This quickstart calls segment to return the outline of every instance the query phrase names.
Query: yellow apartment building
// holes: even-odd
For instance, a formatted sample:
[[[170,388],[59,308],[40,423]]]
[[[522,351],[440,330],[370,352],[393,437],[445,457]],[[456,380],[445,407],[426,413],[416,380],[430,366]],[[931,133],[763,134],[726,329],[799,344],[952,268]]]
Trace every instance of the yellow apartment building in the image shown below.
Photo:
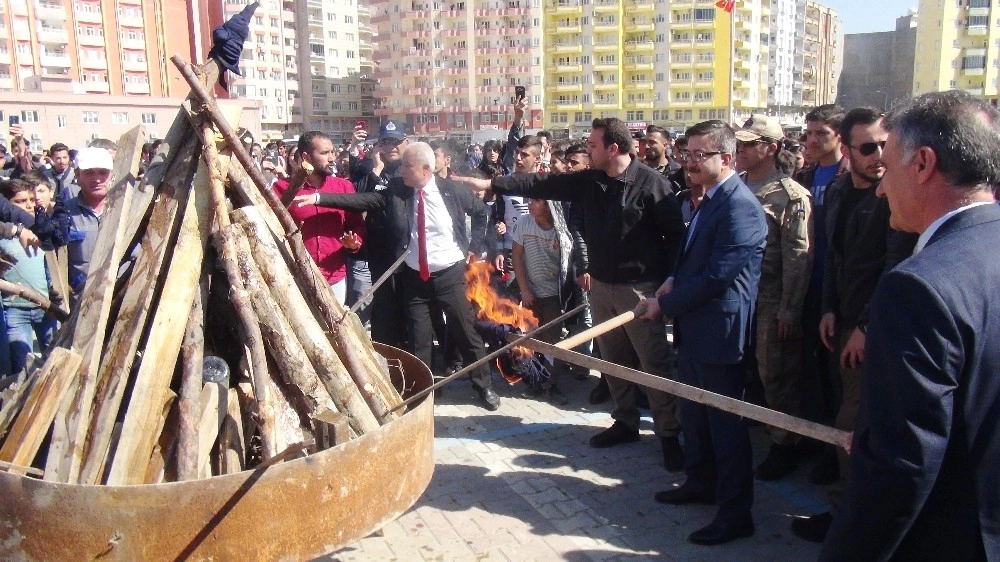
[[[997,106],[1000,68],[1000,6],[989,0],[963,0],[942,2],[921,0],[919,4],[914,70],[913,95],[929,92],[959,89],[990,100]]]

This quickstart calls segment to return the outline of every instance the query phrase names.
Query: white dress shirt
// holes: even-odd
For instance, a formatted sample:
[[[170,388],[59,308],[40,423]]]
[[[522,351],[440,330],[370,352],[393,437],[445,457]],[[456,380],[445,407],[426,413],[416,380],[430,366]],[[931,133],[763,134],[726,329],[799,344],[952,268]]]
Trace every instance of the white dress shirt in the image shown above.
[[[434,273],[447,268],[460,261],[464,261],[466,257],[455,240],[453,220],[446,207],[433,175],[430,181],[423,189],[424,196],[427,256],[430,273]],[[417,228],[418,224],[417,215],[419,204],[419,194],[414,189],[413,211],[410,222],[409,247],[411,251],[406,260],[406,265],[419,272],[419,246]]]
[[[925,231],[921,233],[915,246],[912,254],[915,255],[923,249],[934,234],[948,219],[964,211],[981,205],[996,204],[996,201],[981,201],[964,206],[949,212],[932,222]]]

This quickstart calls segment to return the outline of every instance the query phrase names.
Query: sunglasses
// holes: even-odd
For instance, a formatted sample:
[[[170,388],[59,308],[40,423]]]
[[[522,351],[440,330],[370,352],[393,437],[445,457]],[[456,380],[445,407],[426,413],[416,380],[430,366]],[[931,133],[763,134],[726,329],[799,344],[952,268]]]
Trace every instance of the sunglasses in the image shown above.
[[[391,138],[382,138],[378,140],[378,144],[385,146],[395,147],[399,145],[403,142],[403,139]]]
[[[885,144],[886,146],[886,141],[881,141],[877,142],[872,142],[864,143],[858,146],[850,146],[850,148],[857,150],[861,155],[865,156],[869,156],[875,153],[878,149],[884,150]]]

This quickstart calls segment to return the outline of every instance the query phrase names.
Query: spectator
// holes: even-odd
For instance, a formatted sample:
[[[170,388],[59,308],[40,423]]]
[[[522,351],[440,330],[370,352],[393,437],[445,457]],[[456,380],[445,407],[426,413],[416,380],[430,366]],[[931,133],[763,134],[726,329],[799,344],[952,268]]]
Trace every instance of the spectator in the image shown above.
[[[66,202],[70,220],[68,249],[69,285],[75,298],[82,294],[88,273],[91,257],[95,248],[105,201],[108,193],[113,165],[112,155],[104,148],[89,147],[78,151],[75,174],[77,183],[80,188],[79,194]]]
[[[75,178],[69,147],[62,143],[54,143],[49,150],[51,162],[51,167],[45,168],[42,172],[54,193],[57,199],[65,200],[76,195],[74,191],[79,188],[74,187]]]

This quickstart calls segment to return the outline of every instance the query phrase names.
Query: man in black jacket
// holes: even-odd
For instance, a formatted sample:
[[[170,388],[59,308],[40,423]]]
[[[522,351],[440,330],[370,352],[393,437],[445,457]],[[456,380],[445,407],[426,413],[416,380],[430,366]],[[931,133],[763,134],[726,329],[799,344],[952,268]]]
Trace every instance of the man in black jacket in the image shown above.
[[[573,228],[582,233],[586,248],[576,263],[578,278],[584,290],[591,291],[591,307],[595,324],[634,309],[637,303],[652,296],[662,282],[673,270],[685,230],[679,206],[665,177],[630,155],[632,138],[625,124],[617,118],[595,119],[587,143],[592,169],[564,175],[518,174],[489,181],[463,177],[460,181],[482,191],[492,186],[494,192],[573,202]],[[673,376],[672,351],[662,322],[632,322],[597,337],[603,359],[665,377]],[[636,386],[632,383],[608,376],[608,384],[615,403],[612,427],[592,437],[591,446],[599,448],[639,441],[639,413],[635,401]],[[680,429],[676,416],[676,400],[672,395],[651,389],[645,389],[653,416],[655,433],[662,443],[665,466],[673,472],[683,469],[683,455],[677,439]]]
[[[465,364],[471,364],[485,355],[482,339],[474,328],[475,314],[466,294],[465,270],[467,262],[485,251],[486,209],[474,194],[448,180],[434,175],[435,157],[432,149],[425,143],[411,143],[403,153],[398,177],[391,179],[385,188],[366,193],[346,194],[312,194],[296,197],[295,204],[315,204],[362,212],[379,212],[385,216],[385,251],[394,261],[409,248],[411,252],[397,275],[398,287],[404,300],[412,353],[430,366],[433,340],[430,312],[433,304],[443,310]],[[486,408],[493,411],[500,407],[500,398],[492,388],[489,367],[482,365],[469,375]],[[471,216],[471,238],[466,226],[465,216]]]

